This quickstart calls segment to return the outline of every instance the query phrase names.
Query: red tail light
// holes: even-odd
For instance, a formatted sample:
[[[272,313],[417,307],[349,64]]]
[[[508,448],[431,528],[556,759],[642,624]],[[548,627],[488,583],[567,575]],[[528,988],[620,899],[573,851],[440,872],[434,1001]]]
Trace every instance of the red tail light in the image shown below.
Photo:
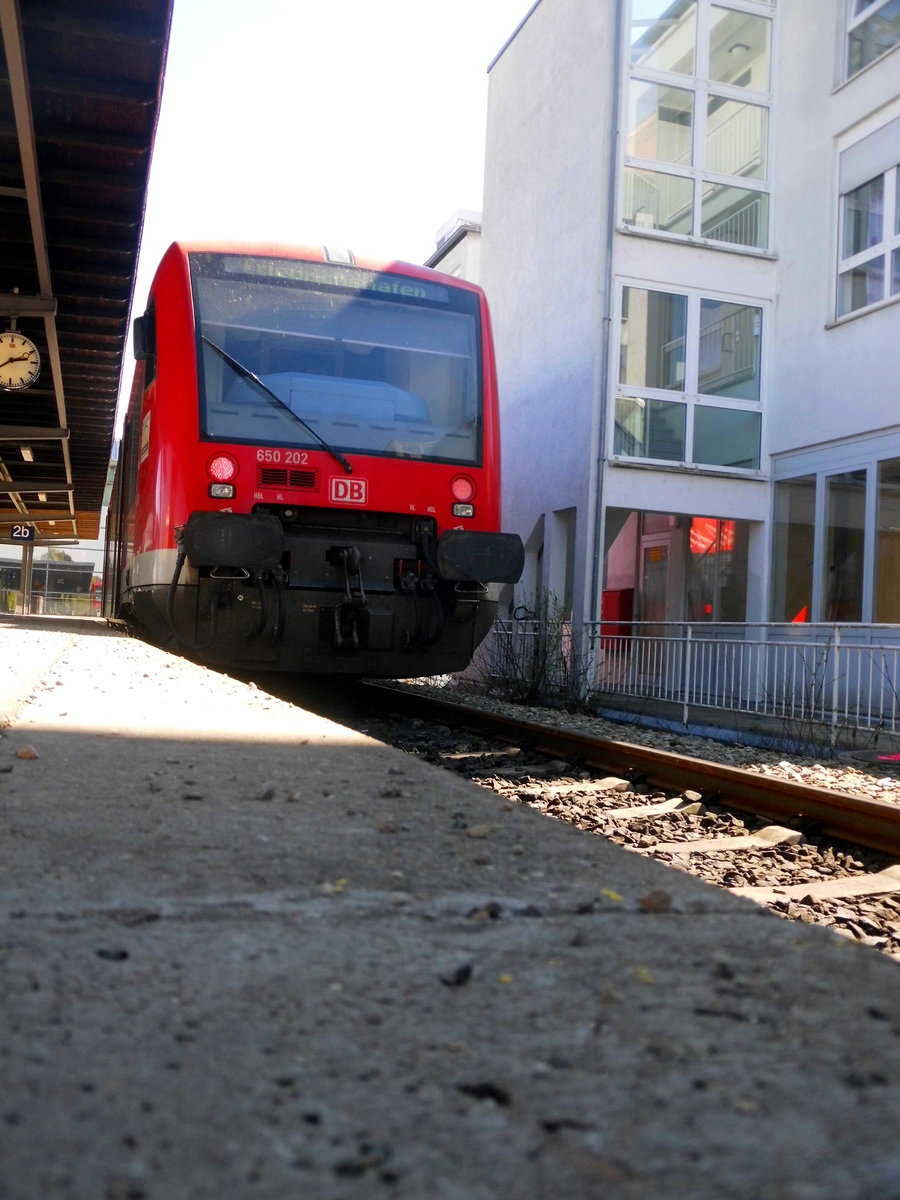
[[[451,480],[450,487],[451,493],[453,497],[457,502],[466,503],[470,502],[474,499],[477,489],[474,481],[468,475],[457,475]]]
[[[210,458],[207,463],[207,472],[210,478],[217,482],[230,482],[237,476],[239,469],[238,461],[232,456],[224,453],[218,453]]]

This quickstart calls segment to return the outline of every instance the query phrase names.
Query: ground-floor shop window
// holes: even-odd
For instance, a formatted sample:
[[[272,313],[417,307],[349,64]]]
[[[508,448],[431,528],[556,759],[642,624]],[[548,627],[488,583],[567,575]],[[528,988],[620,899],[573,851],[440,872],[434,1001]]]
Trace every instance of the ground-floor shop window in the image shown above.
[[[772,582],[770,619],[776,622],[802,622],[806,621],[900,623],[900,457],[891,457],[846,471],[823,471],[777,482],[775,489],[771,576]]]
[[[741,622],[746,620],[749,539],[751,526],[749,522],[711,517],[608,509],[606,519],[609,533],[604,590],[605,619],[613,620],[627,597],[628,615],[640,621]]]

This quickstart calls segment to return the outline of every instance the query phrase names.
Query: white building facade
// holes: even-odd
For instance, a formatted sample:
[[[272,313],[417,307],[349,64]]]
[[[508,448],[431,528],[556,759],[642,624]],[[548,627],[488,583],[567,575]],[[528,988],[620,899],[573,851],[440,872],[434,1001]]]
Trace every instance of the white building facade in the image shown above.
[[[527,568],[513,604],[530,609],[549,596],[576,623],[610,621],[900,623],[900,0],[539,0],[491,66],[480,277],[492,307],[503,415],[504,525],[526,542]]]
[[[482,213],[471,210],[459,210],[435,233],[436,250],[424,264],[452,276],[476,283],[480,281],[481,227]]]

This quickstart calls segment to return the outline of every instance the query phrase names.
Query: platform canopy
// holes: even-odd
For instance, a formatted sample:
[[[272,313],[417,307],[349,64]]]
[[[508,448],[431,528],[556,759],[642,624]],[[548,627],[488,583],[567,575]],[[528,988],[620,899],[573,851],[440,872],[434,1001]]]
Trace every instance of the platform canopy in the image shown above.
[[[2,55],[0,62],[0,540],[6,541],[15,525],[33,525],[38,542],[96,538],[109,468],[116,407],[126,355],[128,325],[171,18],[172,0],[0,0]],[[11,388],[9,330],[29,338],[40,354],[40,374],[28,387]]]

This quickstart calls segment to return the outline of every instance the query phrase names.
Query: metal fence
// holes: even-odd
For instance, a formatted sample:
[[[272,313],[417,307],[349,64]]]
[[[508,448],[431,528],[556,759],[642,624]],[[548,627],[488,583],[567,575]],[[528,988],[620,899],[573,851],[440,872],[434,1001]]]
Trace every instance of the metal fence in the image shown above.
[[[94,581],[94,563],[51,559],[47,557],[34,562],[31,571],[29,596],[24,593],[23,565],[21,560],[0,558],[0,613],[23,613],[66,616],[95,614],[99,612],[98,597],[95,593],[99,583]]]
[[[900,734],[900,625],[651,623],[630,622],[627,626],[591,623],[579,631],[567,624],[530,620],[497,622],[490,647],[492,673],[531,681],[549,696],[576,694],[613,704],[617,697],[678,705],[685,726],[698,719],[697,709],[714,709],[780,719],[790,728],[824,726],[834,743],[840,732],[850,729]]]
[[[90,594],[58,591],[32,593],[30,611],[32,615],[82,616],[89,615],[97,615],[99,609],[97,604]],[[25,613],[24,594],[17,588],[0,587],[0,613]]]

